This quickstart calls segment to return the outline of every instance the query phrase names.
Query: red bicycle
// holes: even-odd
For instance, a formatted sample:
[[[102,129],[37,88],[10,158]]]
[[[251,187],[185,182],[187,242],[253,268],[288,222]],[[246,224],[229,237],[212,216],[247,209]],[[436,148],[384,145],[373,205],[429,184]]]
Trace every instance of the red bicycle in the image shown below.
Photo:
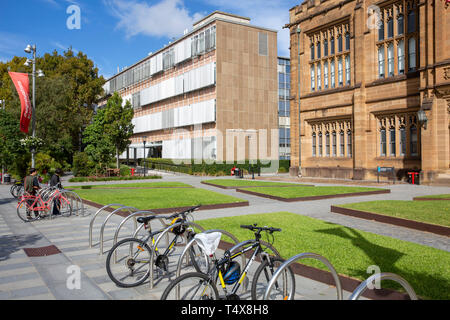
[[[55,189],[49,196],[44,199],[42,195],[44,193],[40,192],[35,196],[27,194],[22,195],[19,199],[17,207],[17,213],[20,219],[26,222],[30,222],[47,217],[52,216],[52,214],[55,210],[60,213],[61,216],[70,216],[72,213],[72,209],[70,200],[66,198],[62,192],[58,189]]]

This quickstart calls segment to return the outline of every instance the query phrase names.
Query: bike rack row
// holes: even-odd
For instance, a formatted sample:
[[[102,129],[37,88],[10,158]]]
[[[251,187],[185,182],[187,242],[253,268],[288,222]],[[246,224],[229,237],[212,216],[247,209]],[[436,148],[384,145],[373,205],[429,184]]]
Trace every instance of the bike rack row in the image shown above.
[[[109,213],[104,220],[102,224],[100,229],[99,242],[99,254],[102,255],[104,254],[104,234],[107,222],[109,221],[112,216],[121,211],[128,211],[129,215],[126,216],[118,225],[114,233],[113,242],[112,246],[114,246],[118,241],[120,231],[127,221],[131,220],[132,218],[134,227],[132,237],[137,237],[137,235],[144,225],[142,223],[138,228],[137,221],[137,216],[146,214],[151,216],[154,212],[146,210],[139,210],[134,207],[128,206],[122,204],[112,203],[114,204],[109,204],[98,209],[91,219],[89,227],[89,247],[92,248],[93,246],[93,231],[94,223],[97,217],[104,213]],[[158,219],[165,228],[167,225],[162,218],[156,219],[157,221]],[[117,256],[115,256],[114,261],[116,264],[117,260]],[[168,234],[166,239],[168,244]]]
[[[309,258],[318,260],[325,264],[331,272],[331,273],[336,285],[337,295],[337,300],[343,300],[343,292],[341,283],[338,275],[332,264],[323,256],[313,253],[300,253],[287,260],[279,267],[270,280],[264,295],[263,300],[267,300],[274,285],[283,271],[299,260]],[[370,284],[372,284],[376,280],[391,280],[400,284],[405,289],[411,300],[418,300],[414,290],[407,281],[398,275],[391,273],[379,273],[371,276],[360,284],[349,297],[348,300],[357,300],[363,294]]]
[[[59,191],[62,195],[66,197],[70,202],[71,208],[71,214],[84,217],[89,213],[85,210],[83,202],[80,196],[76,192],[64,189],[59,189]],[[47,201],[53,197],[55,193],[58,189],[51,187],[47,187],[39,190],[41,196],[44,201]],[[52,214],[50,218],[53,218]]]

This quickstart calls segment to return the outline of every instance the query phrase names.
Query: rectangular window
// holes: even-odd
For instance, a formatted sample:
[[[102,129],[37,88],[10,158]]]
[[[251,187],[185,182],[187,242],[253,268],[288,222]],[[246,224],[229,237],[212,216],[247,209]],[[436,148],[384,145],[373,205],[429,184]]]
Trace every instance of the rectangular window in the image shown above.
[[[330,66],[330,76],[331,84],[331,88],[335,88],[335,64],[334,60],[332,60]]]
[[[388,47],[388,76],[393,76],[394,74],[394,48],[393,43],[390,43]]]
[[[393,20],[394,19],[390,18],[387,23],[388,27],[388,32],[387,30],[388,34],[387,37],[390,38],[392,38],[394,34],[394,25]]]
[[[385,129],[381,129],[380,132],[380,155],[382,156],[386,156],[386,131]]]
[[[343,65],[342,58],[339,58],[338,61],[338,85],[341,86],[343,85]]]
[[[311,60],[314,60],[315,58],[315,47],[313,43],[311,46]]]
[[[328,40],[325,40],[324,43],[324,55],[325,57],[328,56]]]
[[[352,134],[350,130],[348,130],[347,133],[347,153],[348,157],[352,158]]]
[[[408,56],[409,60],[408,65],[408,70],[410,71],[414,71],[416,68],[416,42],[414,37],[413,37],[409,39],[408,44],[409,55]]]
[[[379,78],[384,78],[385,71],[384,58],[384,46],[380,46],[378,50],[378,62]]]
[[[342,52],[343,46],[342,39],[342,35],[339,35],[338,38],[338,52]]]
[[[411,156],[418,156],[418,143],[417,128],[414,126],[413,125],[410,129],[410,150]]]
[[[349,85],[350,85],[351,78],[350,73],[350,59],[348,55],[345,58],[345,62],[346,78],[346,84]]]
[[[328,63],[327,60],[324,64],[324,89],[328,89]]]
[[[317,66],[317,86],[318,90],[321,90],[321,67],[320,62]]]
[[[402,35],[404,32],[404,19],[403,15],[399,15],[397,19],[397,29],[398,35]]]
[[[326,134],[326,156],[329,157],[330,155],[330,135],[328,131]]]
[[[390,138],[390,155],[392,156],[396,156],[396,132],[395,128],[390,128],[389,132]]]
[[[381,25],[379,26],[378,33],[378,40],[380,41],[384,40],[384,26],[383,17],[381,17]]]
[[[406,154],[406,131],[404,127],[401,127],[400,130],[400,154],[401,156],[405,156]]]
[[[319,133],[319,139],[318,143],[319,147],[319,155],[321,158],[323,154],[322,143],[322,133]]]
[[[311,68],[311,91],[315,91],[315,74],[314,65],[312,65]]]
[[[407,27],[408,33],[412,33],[416,31],[415,11],[410,11],[408,14]]]
[[[330,45],[331,49],[330,47],[331,51],[331,55],[334,55],[335,53],[335,40],[333,36],[331,39]]]
[[[332,153],[333,157],[336,157],[337,155],[337,137],[336,132],[333,132],[332,135]]]
[[[345,50],[350,50],[350,34],[348,33],[346,33],[345,38]]]
[[[319,41],[317,44],[317,58],[320,59],[321,57],[321,44]]]
[[[312,138],[312,156],[315,157],[316,157],[316,135],[317,134],[313,133]]]
[[[342,158],[345,154],[345,144],[344,135],[344,131],[341,131],[340,134],[340,155]]]
[[[404,40],[400,40],[398,43],[397,48],[398,69],[398,74],[404,74],[405,63],[404,44]]]

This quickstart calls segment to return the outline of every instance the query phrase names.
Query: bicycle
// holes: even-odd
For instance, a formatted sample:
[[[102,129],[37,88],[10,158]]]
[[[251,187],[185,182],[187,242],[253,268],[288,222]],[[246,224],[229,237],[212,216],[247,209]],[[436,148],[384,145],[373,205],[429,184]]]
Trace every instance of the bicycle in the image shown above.
[[[163,232],[166,228],[152,232],[150,222],[156,218],[160,218],[172,220],[170,225],[181,222],[182,224],[171,229],[171,231],[175,236],[162,254],[157,248],[154,248],[156,256],[154,264],[161,271],[167,273],[169,268],[169,255],[180,237],[186,236],[188,241],[194,237],[195,233],[187,226],[188,216],[198,209],[200,205],[174,214],[170,216],[155,215],[137,218],[138,222],[144,224],[144,228],[148,231],[148,235],[144,239],[132,238],[127,238],[120,241],[112,247],[107,256],[106,261],[106,269],[109,277],[117,286],[127,288],[138,286],[148,279],[150,273],[149,266],[152,250],[149,245],[150,241],[154,246],[155,240],[155,236]],[[200,272],[207,263],[207,257],[197,248],[193,248],[189,252],[190,260],[195,269]]]
[[[17,199],[22,195],[23,195],[24,190],[24,186],[23,181],[17,181],[11,186],[10,191],[11,195],[15,198]]]
[[[270,256],[262,246],[260,241],[262,230],[273,237],[273,232],[280,232],[281,229],[269,227],[259,227],[256,224],[252,225],[241,225],[241,227],[253,231],[255,235],[255,239],[242,242],[227,250],[222,258],[218,260],[213,253],[213,268],[207,273],[192,272],[182,275],[170,283],[161,296],[161,300],[241,300],[237,292],[246,277],[251,266],[257,257],[261,258],[261,263],[257,269],[252,280],[251,295],[252,300],[257,300],[263,296],[268,284],[276,270],[276,268],[284,262],[284,259],[277,257]],[[287,267],[282,276],[282,281],[277,282],[271,296],[272,299],[280,298],[284,300],[293,299],[295,291],[295,280],[293,271]],[[238,263],[235,258],[252,250],[254,250],[253,254],[242,272]],[[218,280],[224,294],[220,296],[217,287]],[[229,293],[227,289],[227,285],[234,285]],[[236,253],[234,253],[237,249],[243,247]]]
[[[19,199],[17,207],[17,213],[20,219],[26,222],[30,222],[45,218],[51,215],[50,213],[53,212],[54,206],[56,206],[61,216],[70,216],[72,213],[71,203],[63,194],[59,189],[55,189],[52,194],[47,197],[43,197],[41,192],[38,192],[37,195],[23,194]]]

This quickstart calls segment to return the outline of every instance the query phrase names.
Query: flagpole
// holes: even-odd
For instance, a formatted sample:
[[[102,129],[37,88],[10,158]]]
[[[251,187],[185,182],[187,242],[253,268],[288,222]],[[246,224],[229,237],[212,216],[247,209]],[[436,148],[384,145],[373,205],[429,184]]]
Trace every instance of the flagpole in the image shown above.
[[[33,140],[34,142],[35,134],[35,109],[36,111],[35,104],[35,86],[36,66],[36,45],[34,45],[33,48],[33,61],[32,82],[32,101],[33,99],[32,106],[32,134]],[[36,151],[34,146],[33,145],[32,154],[32,168],[35,168],[35,157]]]

